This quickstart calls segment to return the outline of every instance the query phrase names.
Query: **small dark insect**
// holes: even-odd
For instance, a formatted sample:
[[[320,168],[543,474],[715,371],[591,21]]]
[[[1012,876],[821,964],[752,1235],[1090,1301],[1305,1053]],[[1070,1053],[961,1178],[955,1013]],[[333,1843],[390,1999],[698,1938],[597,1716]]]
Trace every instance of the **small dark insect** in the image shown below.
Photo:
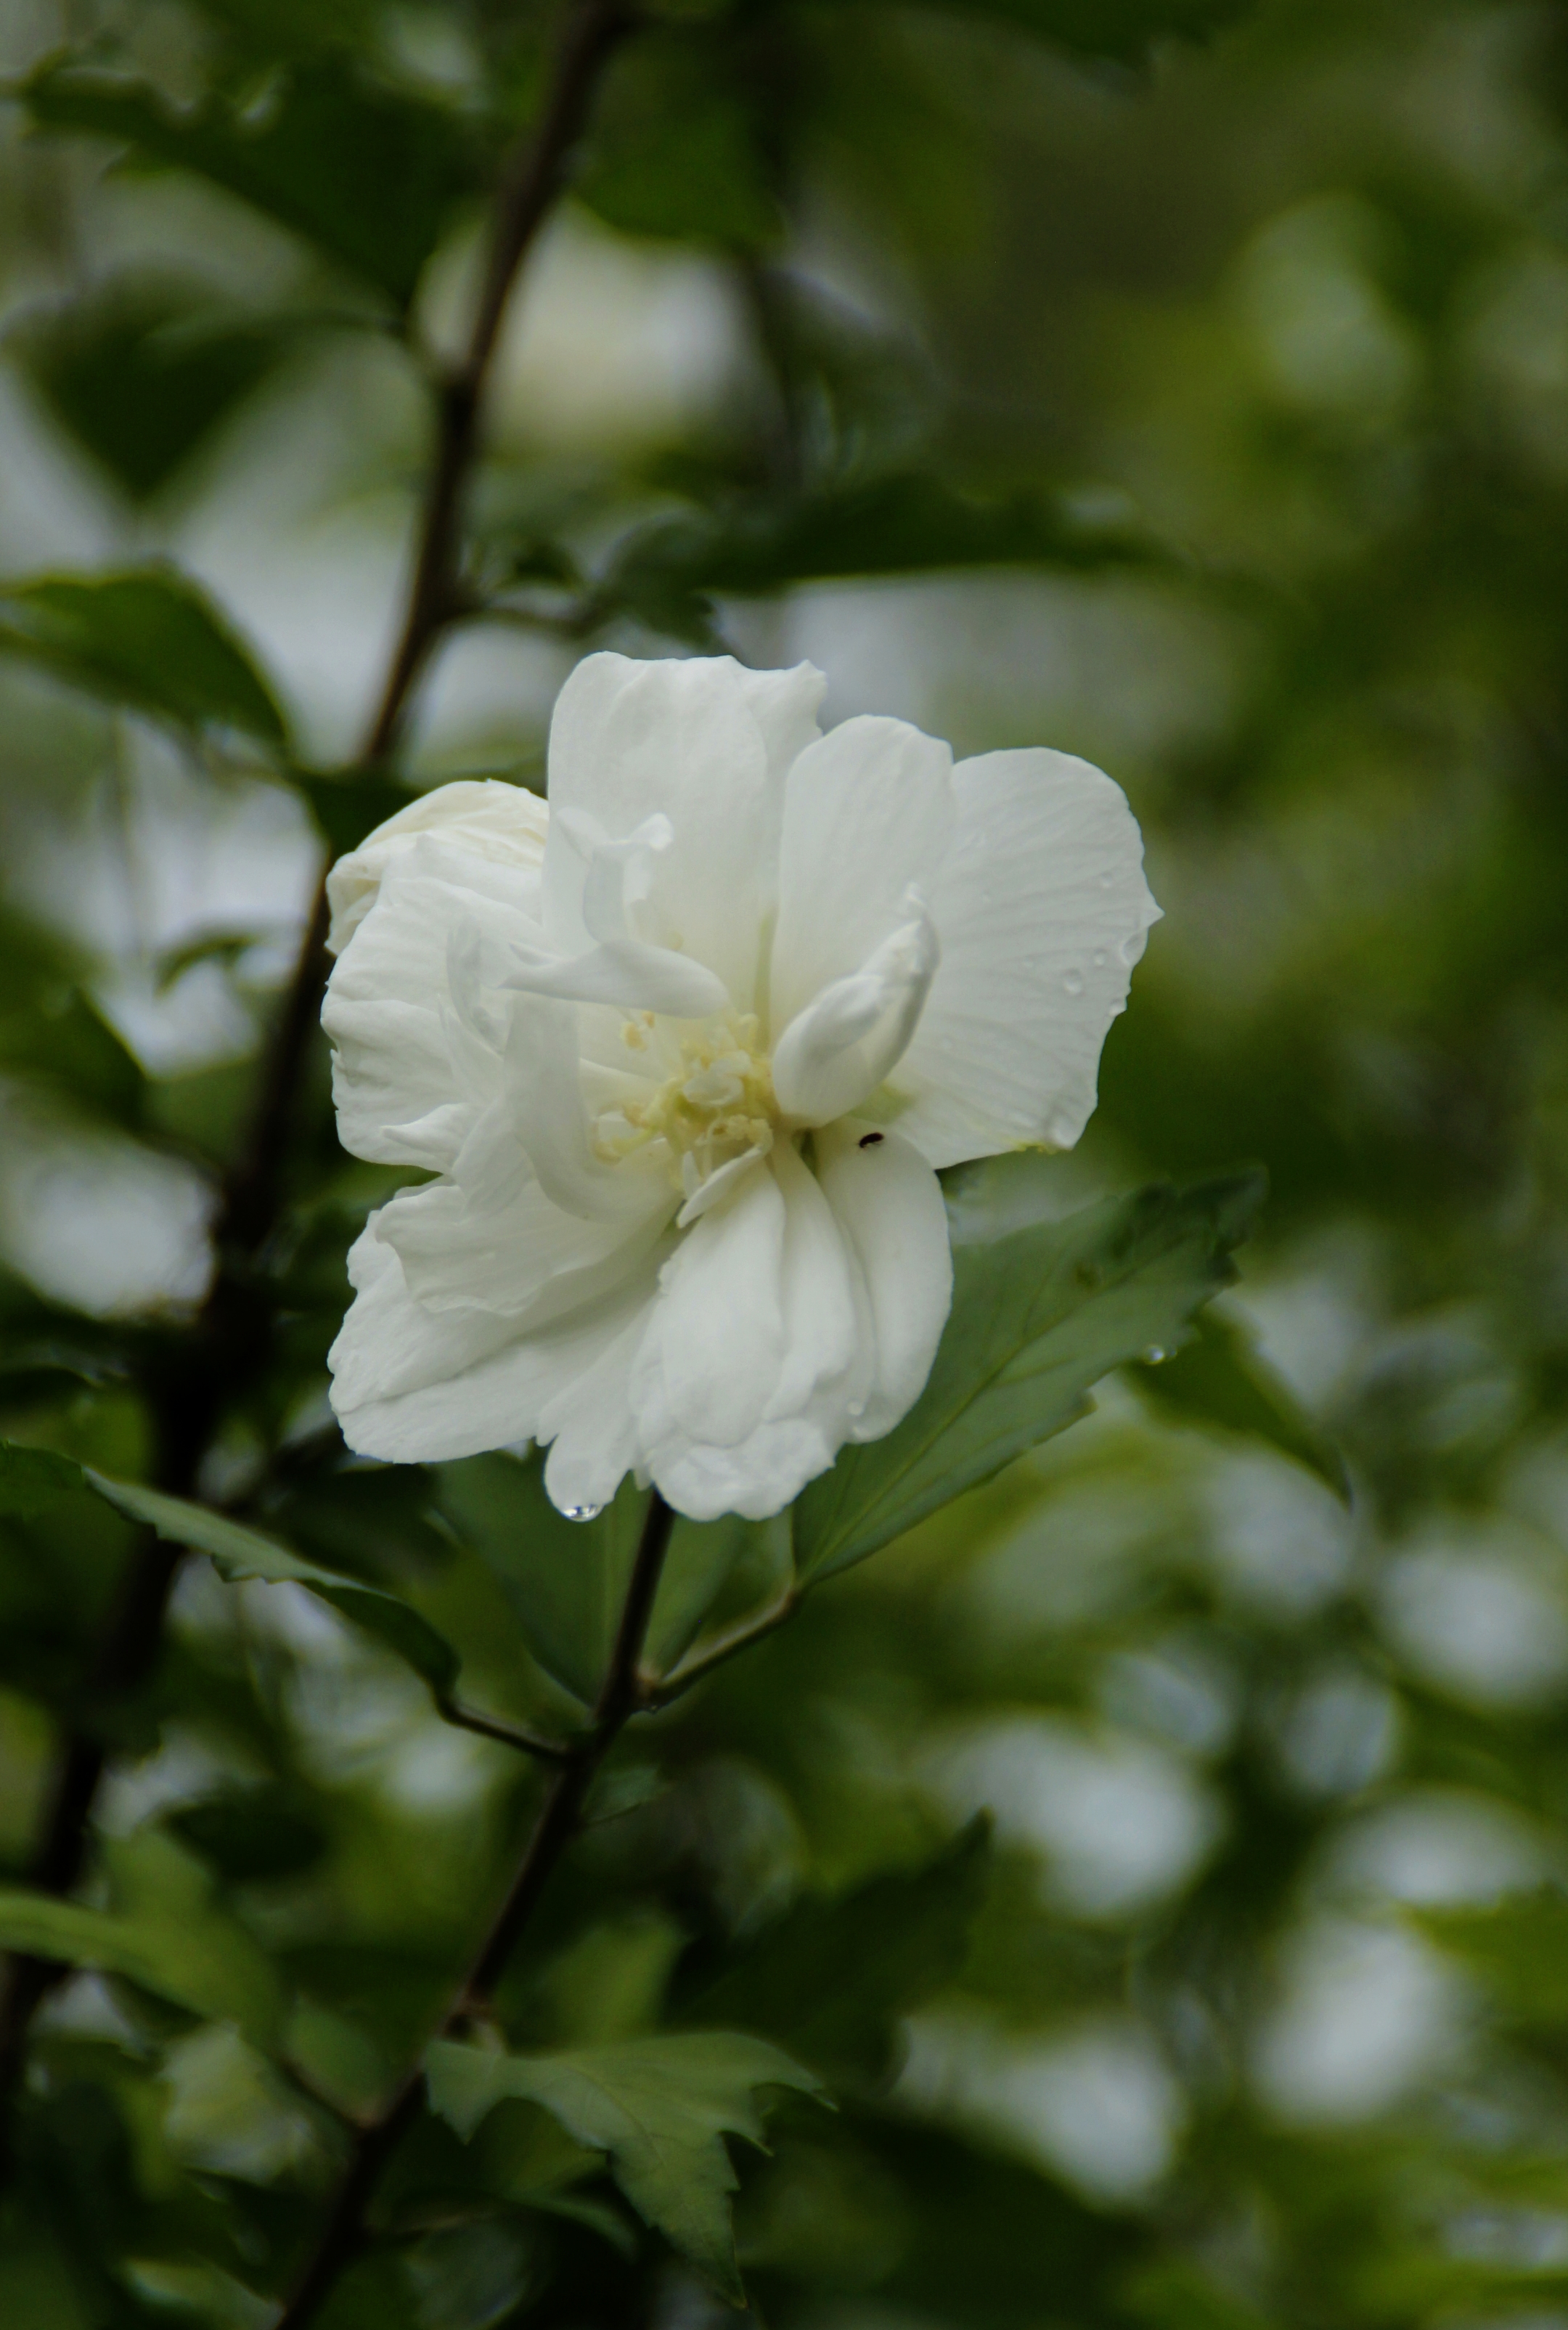
[[[861,1137],[858,1145],[863,1150],[883,1142],[884,1136],[881,1132],[872,1132]]]

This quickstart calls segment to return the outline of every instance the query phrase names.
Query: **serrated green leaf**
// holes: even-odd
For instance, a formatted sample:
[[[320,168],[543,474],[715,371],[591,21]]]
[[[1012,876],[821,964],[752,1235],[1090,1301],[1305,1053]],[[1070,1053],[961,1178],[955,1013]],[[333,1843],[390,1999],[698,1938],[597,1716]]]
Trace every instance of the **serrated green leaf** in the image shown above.
[[[1182,1188],[1163,1184],[1097,1204],[1058,1222],[1037,1218],[1052,1190],[1048,1160],[1015,1155],[969,1169],[949,1184],[955,1280],[952,1309],[926,1389],[905,1420],[885,1439],[844,1451],[831,1471],[808,1486],[795,1506],[796,1559],[802,1580],[824,1577],[865,1557],[1082,1414],[1089,1388],[1112,1369],[1154,1347],[1168,1350],[1181,1341],[1198,1306],[1235,1277],[1230,1252],[1245,1236],[1265,1192],[1265,1177],[1256,1170]]]
[[[275,749],[286,745],[286,726],[276,699],[251,659],[203,593],[173,567],[151,567],[91,575],[47,577],[0,588],[0,652],[18,657],[92,694],[188,729],[233,728]]]
[[[281,1988],[276,1970],[255,1939],[213,1902],[210,1880],[199,1862],[164,1835],[142,1831],[131,1839],[105,1846],[121,1907],[108,1911],[17,1888],[0,1890],[0,1948],[125,1977],[153,1994],[204,2018],[231,2021],[263,2049],[276,2042],[282,2010]]]
[[[577,2143],[607,2155],[613,2175],[635,2207],[733,2304],[744,2302],[734,2251],[729,2197],[737,2183],[723,2138],[730,2133],[761,2145],[764,2127],[754,2090],[772,2085],[821,2097],[821,2082],[768,2041],[730,2031],[657,2036],[569,2053],[510,2055],[442,2040],[429,2050],[426,2070],[430,2105],[467,2140],[494,2107],[509,2098],[533,2101],[550,2112]]]
[[[194,172],[252,204],[404,307],[412,295],[423,267],[464,196],[482,187],[491,153],[487,134],[445,105],[373,81],[345,56],[327,53],[287,66],[260,109],[213,96],[196,107],[177,110],[152,83],[90,65],[52,59],[31,77],[19,94],[29,116],[39,128],[84,134],[128,146],[145,162]]]
[[[1243,1330],[1235,1321],[1208,1313],[1199,1320],[1188,1343],[1163,1363],[1134,1362],[1128,1372],[1149,1402],[1184,1420],[1196,1420],[1264,1441],[1318,1474],[1339,1497],[1348,1500],[1350,1490],[1344,1462],[1331,1442],[1318,1432],[1290,1388],[1261,1356]]]
[[[209,1509],[137,1484],[111,1480],[83,1467],[85,1483],[127,1516],[154,1529],[165,1540],[205,1553],[229,1582],[256,1579],[268,1583],[289,1582],[302,1585],[387,1644],[442,1698],[450,1693],[461,1667],[458,1653],[416,1610],[389,1592],[301,1558],[262,1534]]]

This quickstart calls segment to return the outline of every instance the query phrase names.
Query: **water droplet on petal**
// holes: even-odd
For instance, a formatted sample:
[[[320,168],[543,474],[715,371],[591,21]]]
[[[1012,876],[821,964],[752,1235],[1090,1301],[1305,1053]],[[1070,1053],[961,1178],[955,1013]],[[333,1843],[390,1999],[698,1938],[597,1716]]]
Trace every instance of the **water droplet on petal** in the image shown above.
[[[1082,972],[1076,969],[1071,969],[1063,976],[1063,987],[1068,995],[1075,998],[1081,996],[1084,990],[1084,981]]]
[[[1110,889],[1112,886],[1114,878],[1113,872],[1109,868],[1101,872],[1099,879],[1101,889]]]
[[[1105,949],[1095,949],[1091,957],[1092,965],[1096,970],[1102,969],[1105,965],[1108,958]]]
[[[576,1522],[587,1522],[595,1520],[602,1513],[604,1507],[600,1504],[584,1504],[562,1508],[565,1519]]]
[[[864,1414],[866,1404],[864,1400],[855,1400],[849,1403],[847,1413],[852,1419],[858,1419]]]

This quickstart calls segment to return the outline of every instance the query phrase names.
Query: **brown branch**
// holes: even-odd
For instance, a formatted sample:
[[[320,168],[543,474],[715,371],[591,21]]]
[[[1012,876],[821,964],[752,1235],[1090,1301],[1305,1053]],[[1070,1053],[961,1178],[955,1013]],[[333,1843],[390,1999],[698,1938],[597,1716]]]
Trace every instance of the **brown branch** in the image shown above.
[[[487,2010],[515,1949],[562,1852],[578,1832],[589,1787],[610,1747],[639,1704],[637,1671],[675,1517],[656,1491],[648,1508],[615,1641],[589,1729],[571,1749],[548,1785],[509,1892],[441,2024],[441,2035],[451,2035]],[[275,2330],[305,2330],[365,2242],[365,2217],[382,2174],[420,2108],[424,2072],[417,2067],[401,2085],[378,2117],[362,2129],[326,2227]]]
[[[464,495],[478,453],[485,393],[500,327],[519,269],[563,183],[606,62],[636,21],[625,0],[577,0],[566,17],[543,111],[505,165],[495,198],[486,270],[466,352],[440,387],[437,440],[404,626],[359,758],[364,768],[383,761],[396,742],[412,689],[439,636],[463,607],[458,578]],[[271,1307],[259,1281],[261,1255],[281,1210],[284,1167],[328,966],[326,881],[316,896],[293,977],[268,1046],[249,1136],[222,1185],[213,1230],[215,1268],[210,1291],[183,1349],[168,1357],[153,1388],[159,1486],[183,1496],[195,1492],[202,1461],[226,1408],[263,1370],[272,1345]],[[165,1608],[180,1555],[150,1536],[137,1554],[82,1691],[99,1723],[146,1680],[156,1658]],[[77,1727],[65,1738],[29,1881],[45,1892],[69,1893],[81,1871],[90,1815],[107,1753],[100,1731]],[[15,2091],[24,2062],[28,2023],[37,2004],[67,1970],[43,1959],[13,1958],[0,2003],[0,2112]]]

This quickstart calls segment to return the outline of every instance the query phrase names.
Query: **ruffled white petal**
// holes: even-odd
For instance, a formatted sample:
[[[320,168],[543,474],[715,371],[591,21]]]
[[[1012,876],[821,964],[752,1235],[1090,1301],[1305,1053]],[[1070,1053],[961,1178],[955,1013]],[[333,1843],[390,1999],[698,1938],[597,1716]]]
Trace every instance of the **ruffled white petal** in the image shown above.
[[[396,1253],[380,1238],[374,1217],[350,1255],[350,1276],[357,1293],[328,1359],[334,1371],[333,1401],[348,1445],[358,1452],[392,1462],[442,1462],[535,1437],[545,1409],[584,1377],[647,1309],[656,1289],[656,1255],[614,1295],[533,1333],[518,1335],[515,1321],[474,1310],[434,1313],[412,1301]]]
[[[853,1262],[821,1190],[791,1146],[785,1144],[745,1179],[728,1203],[709,1213],[685,1236],[668,1262],[629,1378],[641,1465],[676,1510],[703,1520],[731,1511],[762,1519],[779,1511],[828,1464],[847,1435],[853,1405],[863,1397],[869,1359],[864,1331],[864,1299]]]
[[[859,971],[830,983],[792,1020],[778,1045],[773,1062],[774,1088],[779,1107],[789,1119],[807,1126],[822,1126],[858,1107],[893,1069],[911,1040],[938,965],[940,951],[930,918],[922,912],[878,946]]]
[[[907,1103],[895,1119],[900,1132],[937,1168],[1028,1143],[1064,1150],[1075,1143],[1096,1102],[1099,1057],[1110,1023],[1125,1006],[1131,970],[1159,913],[1144,879],[1140,833],[1119,786],[1082,760],[1041,748],[992,753],[963,762],[953,772],[960,818],[948,860],[928,895],[943,956],[914,1037],[888,1084],[894,1100]]]
[[[943,862],[955,814],[951,756],[948,746],[898,720],[867,716],[849,719],[800,755],[787,777],[779,857],[778,923],[771,955],[770,1012],[773,1029],[782,1031],[830,982],[855,972],[883,940],[911,919],[910,888],[927,900]]]
[[[863,1412],[852,1420],[849,1437],[856,1441],[875,1440],[901,1421],[925,1387],[949,1309],[953,1277],[949,1235],[940,1186],[932,1169],[912,1143],[851,1118],[816,1135],[816,1149],[821,1188],[860,1270],[868,1298],[875,1354]]]
[[[451,781],[411,801],[338,860],[328,875],[326,886],[331,914],[329,950],[338,955],[373,905],[386,869],[422,834],[438,830],[475,856],[539,872],[543,866],[549,813],[545,801],[525,790],[496,780]]]
[[[551,731],[550,784],[554,820],[546,854],[545,886],[549,936],[563,956],[581,952],[589,931],[582,909],[596,847],[627,841],[655,814],[667,819],[673,839],[649,869],[647,886],[628,919],[631,935],[647,946],[682,952],[716,975],[739,1009],[753,1008],[761,935],[771,905],[782,786],[786,769],[817,734],[816,715],[826,682],[808,665],[788,672],[751,672],[727,658],[642,663],[606,651],[579,663],[558,698]]]

